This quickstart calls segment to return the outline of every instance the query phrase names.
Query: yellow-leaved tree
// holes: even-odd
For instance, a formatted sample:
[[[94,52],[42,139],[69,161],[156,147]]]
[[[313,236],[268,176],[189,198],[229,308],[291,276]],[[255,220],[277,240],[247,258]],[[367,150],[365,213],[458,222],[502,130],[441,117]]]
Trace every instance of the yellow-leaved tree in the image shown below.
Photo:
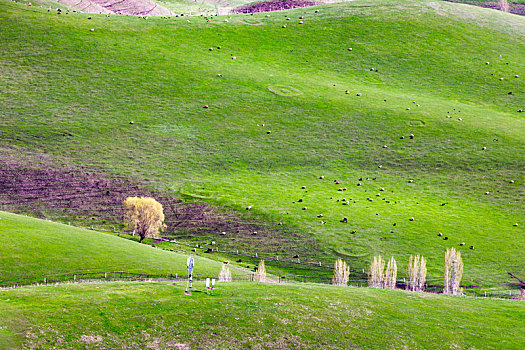
[[[164,220],[165,219],[162,205],[153,198],[149,197],[128,197],[124,202],[124,208],[126,212],[124,217],[124,221],[134,226],[135,233],[137,233],[140,237],[140,244],[145,239],[143,238],[157,237],[161,229],[165,229]]]

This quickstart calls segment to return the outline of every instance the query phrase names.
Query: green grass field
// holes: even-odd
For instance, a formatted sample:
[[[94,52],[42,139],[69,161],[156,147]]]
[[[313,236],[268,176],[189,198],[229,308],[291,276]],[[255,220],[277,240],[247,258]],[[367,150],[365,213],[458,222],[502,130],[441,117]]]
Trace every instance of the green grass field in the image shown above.
[[[252,283],[219,284],[213,296],[200,292],[204,285],[198,284],[191,296],[183,295],[184,284],[150,283],[109,283],[105,284],[68,285],[27,288],[8,291],[0,289],[0,347],[47,348],[53,347],[73,349],[100,348],[134,349],[139,348],[168,349],[381,349],[521,349],[525,343],[522,327],[525,317],[525,304],[516,301],[486,300],[394,291],[299,284],[287,285],[268,285]]]
[[[145,184],[175,193],[195,188],[214,195],[204,200],[242,211],[247,206],[274,226],[278,221],[316,240],[320,249],[312,250],[313,256],[330,259],[340,255],[358,269],[365,268],[373,254],[394,255],[403,266],[411,254],[420,253],[429,258],[430,275],[439,277],[444,249],[453,245],[463,252],[466,282],[503,282],[508,269],[523,274],[524,218],[525,115],[517,111],[524,107],[525,51],[525,18],[470,6],[466,15],[463,5],[417,1],[356,1],[313,8],[250,16],[215,17],[210,24],[200,17],[175,19],[95,16],[89,21],[84,14],[61,15],[1,0],[0,102],[3,106],[0,128],[1,146],[42,151],[56,158],[100,169],[108,173],[128,175]],[[264,245],[257,242],[247,250],[264,252]],[[335,200],[351,199],[346,207]],[[436,235],[443,231],[448,241]],[[349,224],[338,222],[348,216]]]
[[[42,283],[45,276],[51,282],[54,275],[94,272],[111,272],[122,271],[135,273],[187,275],[186,263],[187,255],[182,255],[140,244],[102,233],[75,228],[64,225],[12,214],[0,212],[0,227],[2,238],[0,242],[0,282],[17,281],[22,284],[38,282]],[[195,257],[195,268],[194,273],[201,276],[217,277],[221,269],[221,263],[200,257]],[[234,268],[230,270],[234,277],[244,276],[248,273]]]
[[[266,14],[202,17],[150,18],[47,12],[48,8],[0,0],[0,159],[19,161],[21,178],[24,168],[50,167],[82,170],[88,174],[129,179],[133,184],[192,202],[209,203],[229,221],[233,210],[242,222],[255,222],[272,233],[240,237],[239,231],[221,233],[202,224],[200,235],[191,236],[182,228],[165,235],[208,248],[213,240],[222,249],[260,256],[246,258],[231,271],[238,279],[263,256],[330,262],[340,256],[355,270],[366,269],[374,255],[396,256],[401,280],[410,254],[427,256],[430,284],[441,284],[445,248],[455,247],[461,251],[465,267],[462,285],[483,285],[485,289],[467,291],[471,295],[486,290],[518,295],[506,272],[525,278],[524,250],[525,246],[525,114],[517,111],[525,109],[525,17],[450,2],[405,0],[359,0]],[[525,304],[516,301],[298,283],[288,284],[236,282],[218,285],[214,296],[206,295],[199,281],[191,296],[184,295],[184,282],[111,282],[66,284],[0,290],[0,348],[137,349],[524,349]],[[0,281],[28,280],[68,273],[116,271],[157,274],[185,274],[186,255],[164,250],[175,246],[160,242],[158,249],[108,234],[0,211]],[[22,202],[17,211],[81,225],[109,228],[122,220],[98,222],[87,210],[84,218],[50,206],[38,215]],[[197,258],[195,274],[217,277],[223,259],[237,260],[237,256],[217,253]],[[242,0],[185,3],[177,0],[166,0],[165,7],[186,12],[242,4]],[[288,273],[329,277],[330,270],[301,270],[299,264]],[[277,275],[288,271],[268,259],[268,272]],[[96,203],[84,197],[86,208]],[[183,252],[189,252],[190,246],[176,246]]]

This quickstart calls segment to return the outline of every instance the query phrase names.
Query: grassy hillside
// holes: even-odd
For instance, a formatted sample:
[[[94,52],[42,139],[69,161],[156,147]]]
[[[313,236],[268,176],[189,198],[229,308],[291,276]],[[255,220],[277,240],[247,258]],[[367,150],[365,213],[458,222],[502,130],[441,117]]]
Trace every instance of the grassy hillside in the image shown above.
[[[68,273],[91,272],[109,272],[120,271],[155,274],[186,274],[186,256],[140,244],[102,233],[75,228],[64,225],[12,214],[0,212],[0,281],[21,280],[26,278],[26,284],[32,278],[37,278]],[[221,264],[207,259],[195,257],[195,274],[217,276],[221,268]],[[240,271],[232,269],[232,274],[239,275]]]
[[[522,326],[525,321],[525,303],[497,300],[481,300],[397,291],[306,285],[259,285],[251,283],[219,284],[213,296],[195,292],[190,296],[183,295],[184,288],[182,284],[151,283],[111,284],[69,285],[20,289],[11,291],[0,290],[0,344],[2,348],[20,347],[29,348],[66,347],[72,349],[98,348],[211,349],[375,349],[398,348],[423,349],[522,349],[525,344]]]
[[[210,23],[201,18],[153,18],[88,16],[81,14],[62,15],[0,0],[0,105],[0,136],[2,148],[44,152],[57,159],[94,167],[108,173],[130,176],[145,184],[175,193],[206,193],[196,198],[242,211],[248,206],[274,229],[291,228],[315,239],[318,247],[310,253],[319,258],[345,257],[355,269],[365,268],[373,254],[394,255],[404,267],[410,254],[419,253],[428,257],[430,276],[440,277],[445,247],[455,246],[463,252],[466,282],[506,282],[506,271],[524,273],[525,145],[525,105],[525,18],[499,12],[449,3],[402,0],[362,0],[277,13],[248,16],[214,17]],[[212,230],[202,237],[235,250],[234,231],[224,237]],[[256,236],[245,250],[292,256],[294,251],[269,252],[264,240]]]

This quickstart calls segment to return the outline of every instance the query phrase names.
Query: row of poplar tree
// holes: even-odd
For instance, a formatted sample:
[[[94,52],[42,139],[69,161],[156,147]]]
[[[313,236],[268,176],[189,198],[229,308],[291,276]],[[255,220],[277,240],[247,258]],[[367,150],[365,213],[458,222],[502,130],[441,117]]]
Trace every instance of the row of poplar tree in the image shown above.
[[[385,267],[385,262],[381,256],[373,257],[368,273],[368,286],[372,288],[380,288],[395,289],[397,280],[397,264],[395,258],[391,257]],[[456,295],[460,293],[460,283],[463,273],[463,262],[461,257],[461,253],[454,248],[450,248],[446,250],[444,262],[445,264],[443,280],[444,284],[443,294],[449,294]],[[427,271],[426,264],[426,259],[422,256],[417,255],[410,256],[406,271],[406,278],[405,289],[413,291],[424,291]],[[350,272],[349,266],[341,258],[335,261],[334,270],[334,275],[332,279],[332,284],[337,285],[347,285],[349,280]]]

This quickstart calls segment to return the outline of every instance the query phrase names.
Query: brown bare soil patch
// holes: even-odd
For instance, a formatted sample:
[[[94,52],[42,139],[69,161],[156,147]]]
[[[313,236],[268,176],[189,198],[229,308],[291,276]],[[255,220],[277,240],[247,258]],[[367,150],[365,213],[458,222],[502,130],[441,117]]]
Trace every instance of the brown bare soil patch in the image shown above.
[[[457,0],[445,0],[445,1],[457,3],[463,3],[471,5],[499,10],[498,5],[498,1],[479,1]],[[509,1],[510,13],[525,16],[525,4],[516,2]]]
[[[60,0],[58,1],[65,4],[71,8],[87,13],[115,14],[126,15],[172,16],[172,12],[164,7],[151,0]]]
[[[234,9],[233,13],[245,13],[266,12],[283,10],[303,7],[312,6],[319,4],[320,3],[316,1],[306,0],[269,0],[260,2],[248,4]]]
[[[122,202],[129,196],[153,196],[164,206],[167,228],[166,237],[195,242],[215,240],[223,247],[231,251],[254,252],[278,252],[283,256],[297,254],[296,246],[305,247],[312,244],[298,234],[288,232],[274,224],[268,224],[249,213],[244,213],[206,203],[194,202],[187,202],[176,197],[176,193],[168,193],[144,187],[125,177],[109,175],[93,168],[52,160],[48,156],[29,152],[15,148],[0,150],[0,210],[8,211],[82,226],[119,231],[123,229],[122,220],[123,215]]]

